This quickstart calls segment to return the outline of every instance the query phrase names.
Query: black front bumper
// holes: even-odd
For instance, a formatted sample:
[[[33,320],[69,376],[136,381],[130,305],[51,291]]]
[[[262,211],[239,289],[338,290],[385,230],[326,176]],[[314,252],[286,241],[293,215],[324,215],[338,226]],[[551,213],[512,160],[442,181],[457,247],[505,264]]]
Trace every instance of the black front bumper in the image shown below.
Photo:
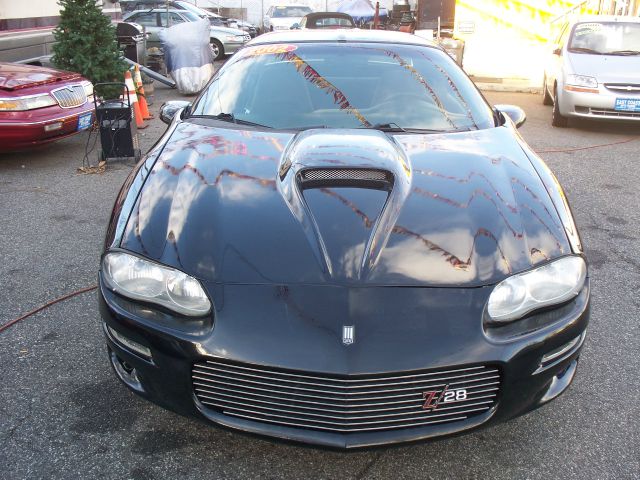
[[[212,295],[216,309],[215,327],[203,325],[180,331],[161,321],[156,322],[147,315],[153,310],[136,306],[107,290],[101,282],[99,296],[100,308],[109,350],[120,360],[134,368],[142,388],[134,391],[153,402],[181,414],[208,420],[231,428],[291,440],[339,448],[353,448],[418,440],[459,433],[500,422],[528,412],[555,398],[569,386],[573,378],[589,317],[589,283],[576,301],[562,310],[562,316],[532,332],[506,340],[487,334],[477,320],[486,300],[486,293],[479,289],[462,296],[453,289],[437,289],[432,294],[439,299],[437,307],[428,299],[420,301],[414,295],[425,296],[419,289],[379,289],[367,302],[368,333],[362,324],[354,345],[343,346],[337,332],[304,313],[306,308],[293,311],[291,298],[304,304],[304,299],[321,297],[319,290],[301,293],[291,288],[260,286],[228,286]],[[463,420],[418,427],[355,433],[337,433],[265,423],[234,417],[203,405],[195,396],[191,370],[196,362],[215,358],[318,374],[351,376],[475,365],[491,365],[499,368],[502,377],[497,402],[490,410]],[[376,305],[390,304],[390,295],[398,301],[398,315],[405,317],[407,325],[388,321],[389,310],[374,315]],[[106,327],[150,349],[150,360],[132,351],[110,333]],[[340,294],[333,290],[329,295],[336,300],[332,306],[320,298],[317,305],[309,305],[310,310],[324,311],[329,319],[338,307]],[[541,357],[580,337],[575,346],[542,368]],[[266,325],[264,318],[278,318],[279,304],[288,303],[288,314]],[[435,311],[437,322],[424,317],[424,309]],[[452,311],[451,318],[446,318],[445,311]],[[335,325],[344,323],[338,318]]]

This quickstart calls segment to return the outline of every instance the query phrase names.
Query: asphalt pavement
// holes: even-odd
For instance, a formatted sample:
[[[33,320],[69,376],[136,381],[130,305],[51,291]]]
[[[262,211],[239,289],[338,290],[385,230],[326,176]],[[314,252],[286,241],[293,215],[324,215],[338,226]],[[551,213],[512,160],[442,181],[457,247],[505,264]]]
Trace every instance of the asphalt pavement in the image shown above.
[[[350,452],[317,449],[234,432],[184,418],[140,399],[122,386],[111,372],[101,331],[95,292],[79,295],[50,307],[0,333],[0,479],[45,478],[109,478],[145,480],[165,478],[286,479],[313,478],[358,479],[521,479],[640,479],[640,191],[640,128],[580,122],[565,130],[550,127],[551,107],[544,107],[539,96],[531,94],[487,93],[490,102],[521,105],[529,117],[520,131],[529,144],[545,159],[566,189],[590,260],[592,288],[592,318],[575,381],[566,393],[543,408],[507,423],[463,436],[407,445]],[[61,295],[95,283],[101,247],[112,204],[131,166],[125,163],[111,163],[103,174],[79,175],[88,134],[84,133],[29,153],[0,155],[0,325]],[[184,97],[159,85],[152,109],[157,116],[139,138],[146,151],[165,129],[156,114],[162,99]],[[89,157],[97,164],[96,150]]]

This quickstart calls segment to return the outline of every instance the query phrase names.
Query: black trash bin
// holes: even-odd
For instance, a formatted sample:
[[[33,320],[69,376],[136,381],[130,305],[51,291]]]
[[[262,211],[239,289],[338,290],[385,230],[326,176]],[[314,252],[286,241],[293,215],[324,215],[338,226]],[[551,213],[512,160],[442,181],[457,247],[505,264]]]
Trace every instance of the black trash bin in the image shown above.
[[[116,23],[116,34],[119,47],[122,49],[125,57],[137,63],[144,65],[145,59],[145,43],[144,32],[142,26],[136,23],[122,22]]]

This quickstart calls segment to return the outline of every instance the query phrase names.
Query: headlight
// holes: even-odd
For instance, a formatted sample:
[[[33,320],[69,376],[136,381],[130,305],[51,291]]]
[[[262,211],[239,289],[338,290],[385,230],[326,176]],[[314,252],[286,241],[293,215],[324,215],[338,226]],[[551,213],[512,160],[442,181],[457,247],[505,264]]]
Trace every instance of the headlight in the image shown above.
[[[36,109],[54,105],[57,104],[56,100],[48,94],[34,96],[9,98],[0,98],[0,111],[23,111]]]
[[[91,82],[82,82],[82,85],[84,89],[85,95],[88,97],[92,95],[93,95],[94,89],[93,91],[93,86]]]
[[[211,308],[211,304],[198,280],[178,270],[158,264],[142,258],[122,252],[112,252],[105,255],[103,262],[103,277],[107,286],[115,292],[132,299],[145,301],[157,304],[187,316],[201,316],[207,314]]]
[[[228,35],[230,36],[226,36],[226,40],[230,42],[243,42],[244,40],[244,35]]]
[[[598,88],[598,83],[596,78],[589,76],[572,74],[568,74],[566,82],[569,85],[577,86],[596,89]]]
[[[584,284],[586,276],[586,265],[582,257],[576,256],[567,256],[527,272],[510,277],[498,284],[491,293],[488,303],[488,314],[492,321],[499,322],[506,322],[518,319],[530,312],[543,307],[559,304],[567,301],[578,295]]]

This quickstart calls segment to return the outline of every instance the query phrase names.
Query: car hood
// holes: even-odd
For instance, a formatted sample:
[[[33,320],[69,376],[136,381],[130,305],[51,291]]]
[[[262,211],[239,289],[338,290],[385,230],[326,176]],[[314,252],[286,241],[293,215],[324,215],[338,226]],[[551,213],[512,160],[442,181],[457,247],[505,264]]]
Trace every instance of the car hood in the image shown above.
[[[228,27],[212,26],[211,28],[211,32],[215,34],[222,35],[237,35],[244,36],[245,32],[242,30]]]
[[[275,18],[270,18],[269,20],[270,24],[275,28],[276,26],[290,28],[293,24],[301,22],[302,17],[279,17]]]
[[[44,67],[0,62],[0,90],[9,91],[17,90],[50,83],[81,78],[79,74],[71,72],[57,70]]]
[[[638,83],[638,73],[640,70],[640,56],[601,55],[581,54],[568,52],[568,56],[572,71],[571,73],[596,77],[599,83],[614,83],[629,82],[634,84]]]
[[[561,221],[541,180],[522,148],[512,126],[449,134],[389,135],[376,130],[310,130],[297,134],[220,128],[196,123],[196,119],[178,124],[141,189],[120,239],[121,247],[179,269],[205,281],[228,284],[442,286],[486,286],[546,260],[572,252]]]

